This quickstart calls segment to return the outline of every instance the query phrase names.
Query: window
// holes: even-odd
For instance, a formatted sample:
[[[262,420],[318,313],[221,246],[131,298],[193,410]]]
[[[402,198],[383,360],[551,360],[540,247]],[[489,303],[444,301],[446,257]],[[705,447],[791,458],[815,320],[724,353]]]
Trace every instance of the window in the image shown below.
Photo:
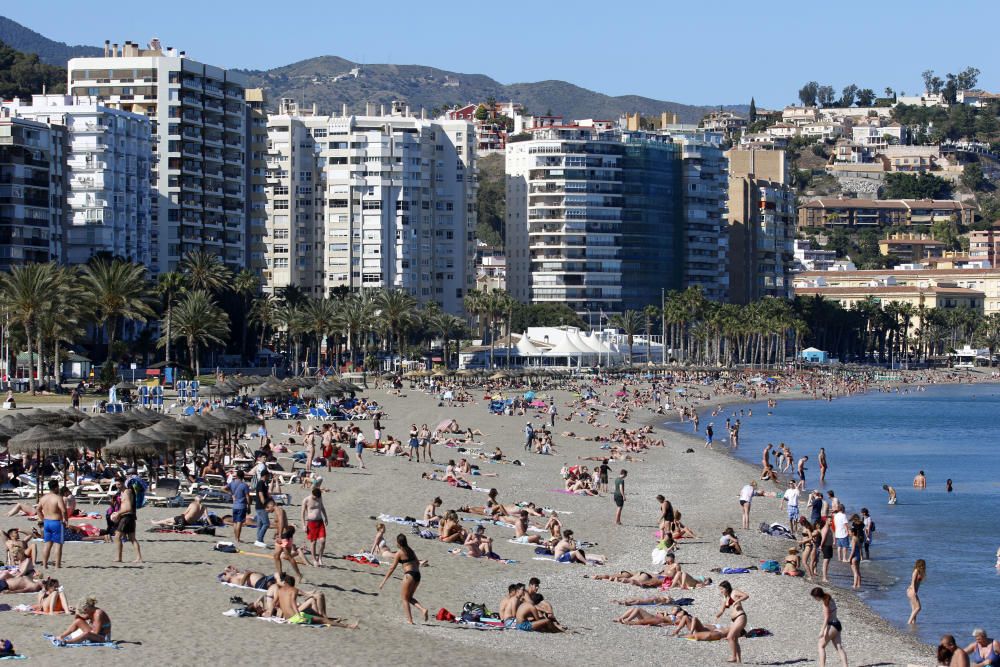
[[[274,200],[273,204],[273,208],[277,210],[285,210],[289,209],[289,201],[284,199],[280,200]]]
[[[283,195],[289,195],[289,187],[284,185],[277,185],[273,187],[273,194],[278,196]]]
[[[366,200],[362,202],[362,210],[381,210],[381,200]]]
[[[289,229],[274,229],[273,233],[274,239],[289,239]]]
[[[312,181],[312,171],[299,171],[299,180],[310,182]]]
[[[274,245],[274,254],[289,254],[289,245]]]

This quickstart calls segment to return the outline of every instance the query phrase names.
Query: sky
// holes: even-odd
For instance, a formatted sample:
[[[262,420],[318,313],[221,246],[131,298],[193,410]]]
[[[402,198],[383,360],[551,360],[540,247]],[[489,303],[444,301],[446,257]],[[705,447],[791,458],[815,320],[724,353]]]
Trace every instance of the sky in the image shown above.
[[[611,95],[633,94],[691,104],[746,104],[754,96],[759,107],[776,108],[796,102],[798,88],[811,79],[839,90],[852,82],[882,94],[886,86],[914,95],[922,89],[921,71],[932,68],[940,76],[972,65],[982,70],[979,87],[1000,92],[1000,67],[993,64],[1000,3],[995,0],[957,0],[944,4],[927,0],[840,0],[835,3],[795,3],[787,8],[777,4],[716,0],[712,3],[634,0],[623,4],[582,0],[561,3],[380,1],[371,4],[333,0],[300,0],[286,3],[260,0],[148,0],[99,6],[77,1],[7,2],[0,13],[52,39],[73,44],[103,45],[104,40],[148,42],[153,35],[200,61],[225,67],[267,69],[322,55],[335,55],[361,63],[419,64],[464,73],[485,74],[505,84],[558,79]]]

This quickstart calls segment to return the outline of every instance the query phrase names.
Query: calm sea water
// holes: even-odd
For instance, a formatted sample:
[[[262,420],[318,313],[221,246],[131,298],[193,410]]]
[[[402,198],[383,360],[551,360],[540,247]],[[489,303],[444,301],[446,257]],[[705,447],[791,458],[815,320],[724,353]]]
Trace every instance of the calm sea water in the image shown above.
[[[1000,575],[994,565],[1000,542],[1000,462],[997,422],[1000,417],[1000,385],[929,387],[927,391],[902,394],[875,393],[832,401],[780,401],[770,417],[765,403],[752,405],[754,417],[743,417],[738,457],[759,466],[762,448],[769,442],[787,442],[796,459],[808,454],[807,488],[834,489],[851,514],[868,506],[877,528],[871,551],[874,565],[889,574],[887,586],[866,588],[861,595],[876,612],[903,628],[911,610],[905,594],[915,558],[927,560],[927,578],[919,593],[924,607],[913,630],[926,643],[936,644],[942,633],[953,633],[961,644],[970,641],[973,627],[984,626],[992,636],[1000,633]],[[825,446],[830,467],[825,485],[818,485],[818,448]],[[731,409],[718,417],[702,414],[702,425],[715,422],[717,438],[725,433],[724,422]],[[834,562],[830,567],[836,584],[849,585],[847,567]],[[912,478],[920,470],[927,472],[928,489],[913,489]],[[899,504],[887,506],[883,483],[896,487]],[[947,494],[944,482],[952,478],[955,491]],[[692,428],[687,424],[672,426],[681,430]]]

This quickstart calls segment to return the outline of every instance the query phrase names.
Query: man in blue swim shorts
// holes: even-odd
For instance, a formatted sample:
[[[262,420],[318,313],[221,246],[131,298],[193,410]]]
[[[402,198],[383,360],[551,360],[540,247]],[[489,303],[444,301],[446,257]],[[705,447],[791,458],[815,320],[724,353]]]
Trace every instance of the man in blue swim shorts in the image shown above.
[[[38,520],[42,522],[44,547],[42,559],[44,568],[48,568],[50,551],[55,544],[55,568],[61,568],[62,545],[64,541],[64,524],[68,519],[66,506],[57,480],[49,480],[48,485],[48,491],[40,500],[38,504]]]

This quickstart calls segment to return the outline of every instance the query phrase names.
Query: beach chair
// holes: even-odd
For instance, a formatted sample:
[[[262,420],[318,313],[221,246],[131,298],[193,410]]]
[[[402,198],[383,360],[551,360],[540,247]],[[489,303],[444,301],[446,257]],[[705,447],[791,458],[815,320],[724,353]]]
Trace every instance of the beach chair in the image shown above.
[[[174,502],[178,502],[182,500],[180,489],[181,483],[179,479],[173,478],[160,478],[156,481],[155,488],[155,492],[146,493],[146,502],[151,505],[168,505]]]
[[[96,480],[80,485],[78,492],[78,497],[87,499],[92,504],[99,505],[106,500],[110,503],[115,494],[113,487],[114,481],[109,479],[107,480]]]

